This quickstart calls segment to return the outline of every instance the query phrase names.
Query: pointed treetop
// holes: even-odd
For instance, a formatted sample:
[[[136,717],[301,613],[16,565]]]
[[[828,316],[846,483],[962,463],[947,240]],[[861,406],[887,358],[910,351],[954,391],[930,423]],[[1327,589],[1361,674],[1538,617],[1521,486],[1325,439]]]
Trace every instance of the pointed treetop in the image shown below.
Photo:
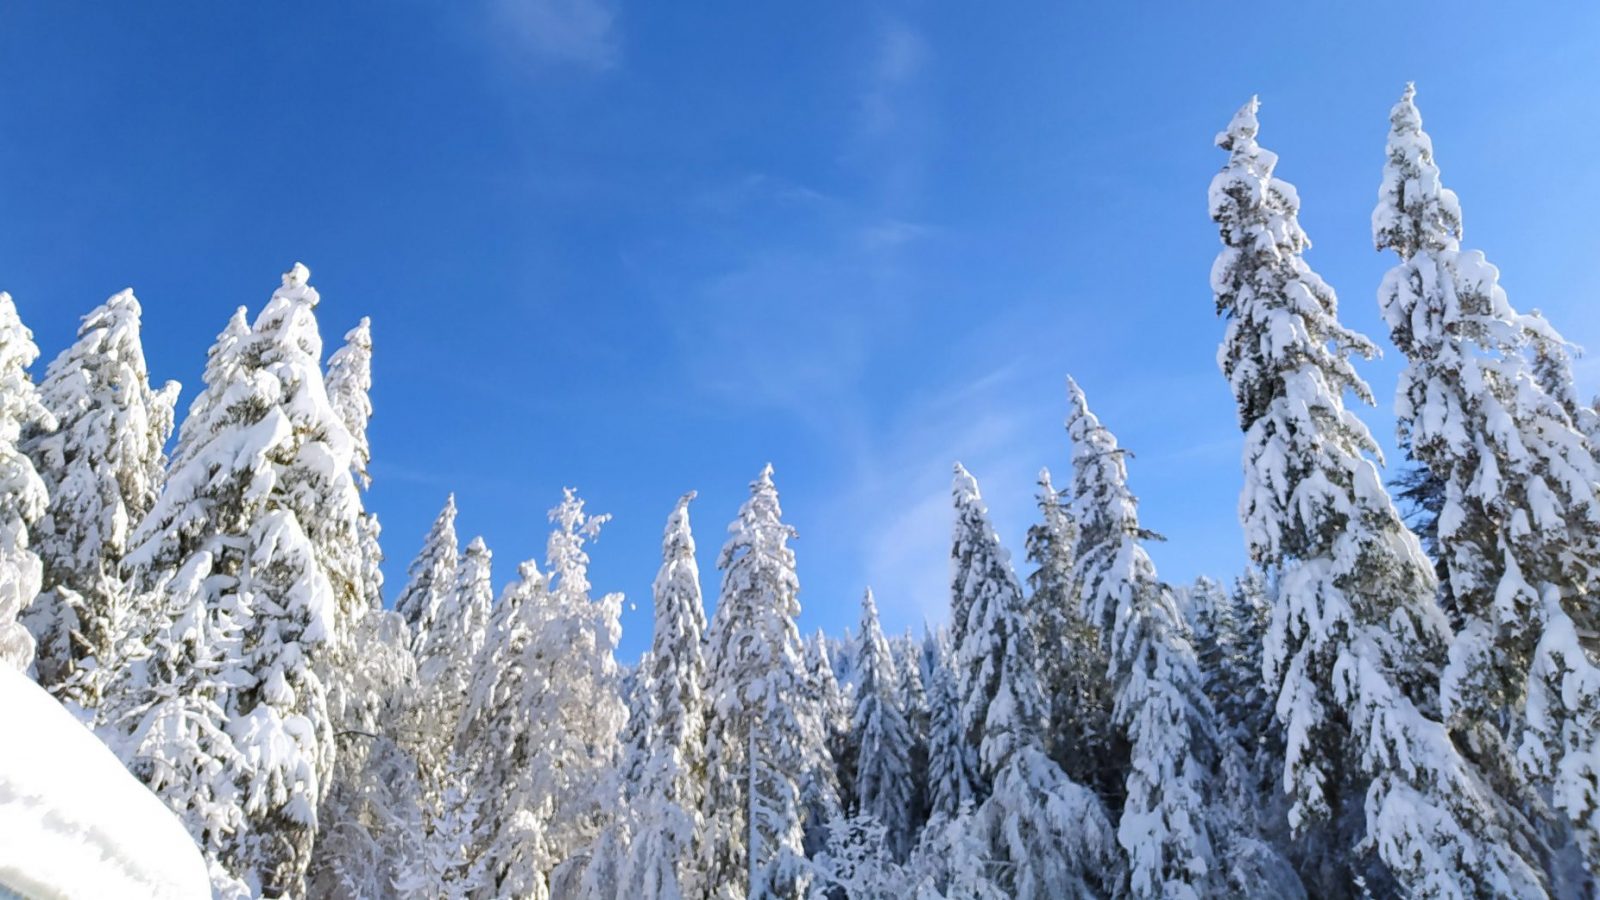
[[[1421,250],[1455,249],[1462,236],[1462,222],[1459,202],[1454,192],[1443,187],[1430,138],[1422,129],[1422,117],[1414,102],[1414,84],[1408,83],[1399,102],[1390,111],[1391,128],[1386,147],[1386,158],[1378,203],[1371,216],[1374,241],[1377,249],[1393,249],[1405,259]]]
[[[959,502],[963,500],[974,502],[981,500],[981,496],[978,484],[974,476],[959,461],[954,464],[954,475],[952,487],[953,493]]]
[[[297,261],[287,272],[283,273],[282,280],[283,288],[296,288],[308,284],[310,276],[309,269],[303,264]]]
[[[1257,116],[1260,104],[1258,96],[1254,95],[1235,114],[1226,129],[1216,135],[1215,142],[1218,147],[1227,150],[1235,150],[1237,144],[1253,142],[1259,131]]]
[[[487,547],[486,542],[482,536],[476,536],[470,542],[464,552],[464,556],[469,557],[483,557],[489,555],[489,551]]]
[[[866,631],[866,624],[869,620],[877,628],[878,617],[878,613],[873,592],[869,585],[865,590],[862,602],[862,611],[863,631]]]
[[[769,461],[765,465],[758,479],[758,484],[769,486],[773,485],[773,479],[774,467]]]

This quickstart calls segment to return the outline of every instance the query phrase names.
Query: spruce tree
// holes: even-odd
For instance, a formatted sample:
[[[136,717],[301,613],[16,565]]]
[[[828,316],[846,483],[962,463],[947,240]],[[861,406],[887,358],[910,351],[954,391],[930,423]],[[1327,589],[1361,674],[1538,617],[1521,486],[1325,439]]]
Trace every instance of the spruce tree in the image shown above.
[[[662,564],[654,583],[654,637],[636,691],[644,700],[636,707],[648,721],[638,732],[640,745],[628,749],[638,760],[639,779],[629,794],[635,824],[618,886],[624,895],[642,900],[673,900],[697,895],[701,879],[696,866],[695,844],[701,828],[701,807],[707,775],[705,756],[705,664],[702,647],[706,623],[688,506],[695,496],[693,491],[680,499],[668,521],[663,539]]]
[[[706,823],[703,848],[707,896],[719,900],[753,900],[754,896],[794,898],[804,894],[802,779],[817,766],[825,737],[812,705],[803,701],[807,678],[795,619],[800,611],[793,550],[787,545],[795,533],[783,520],[770,464],[750,486],[750,497],[741,508],[717,562],[724,578],[707,645],[709,724],[707,735],[708,788],[703,808]]]
[[[1503,815],[1513,821],[1528,804],[1527,787],[1511,756],[1520,740],[1529,773],[1546,787],[1579,830],[1591,860],[1600,860],[1600,753],[1600,672],[1575,638],[1599,624],[1591,583],[1600,561],[1595,529],[1600,519],[1600,468],[1572,417],[1577,414],[1560,339],[1542,319],[1517,314],[1498,283],[1498,272],[1479,251],[1461,250],[1462,224],[1459,200],[1443,184],[1409,84],[1392,113],[1383,181],[1372,222],[1377,248],[1394,250],[1401,261],[1386,275],[1378,297],[1395,344],[1408,359],[1396,400],[1401,441],[1444,485],[1436,542],[1460,623],[1443,676],[1442,709],[1462,749],[1491,775],[1505,801]]]
[[[1044,753],[1043,734],[1047,713],[1040,684],[1033,626],[1026,613],[1021,586],[988,516],[975,479],[957,463],[953,487],[956,516],[953,556],[957,563],[951,609],[967,608],[967,627],[956,653],[963,734],[970,747],[974,745],[979,779],[990,789],[980,808],[980,821],[1003,872],[1000,882],[1014,896],[1028,900],[1067,896],[1107,896],[1121,880],[1113,834],[1097,796],[1071,779]]]
[[[130,590],[119,573],[130,532],[154,503],[164,478],[165,445],[171,434],[178,385],[172,381],[159,391],[150,386],[140,334],[141,307],[130,290],[118,293],[83,318],[75,342],[51,363],[38,390],[41,401],[59,424],[53,431],[31,429],[22,443],[44,480],[51,500],[33,533],[43,566],[43,590],[24,618],[39,645],[35,665],[37,680],[90,726],[98,722],[107,684],[120,666],[118,654],[130,625]]]
[[[856,738],[855,791],[854,806],[858,816],[872,816],[883,828],[889,854],[894,860],[904,860],[911,846],[915,802],[911,768],[911,736],[899,702],[899,674],[888,643],[882,632],[873,596],[869,588],[862,599],[859,669],[852,725]]]
[[[1277,714],[1286,735],[1285,787],[1292,799],[1288,818],[1297,835],[1333,829],[1305,865],[1312,892],[1336,897],[1353,892],[1369,850],[1383,866],[1368,873],[1370,890],[1391,877],[1400,891],[1439,896],[1542,894],[1537,874],[1511,849],[1483,780],[1454,747],[1438,718],[1435,686],[1449,636],[1447,623],[1436,602],[1434,575],[1415,538],[1402,524],[1370,459],[1377,447],[1362,422],[1343,405],[1345,391],[1372,402],[1349,357],[1374,353],[1372,343],[1338,323],[1335,293],[1302,259],[1309,242],[1297,222],[1298,194],[1273,175],[1277,157],[1257,145],[1256,101],[1250,101],[1216,139],[1230,159],[1210,185],[1210,211],[1225,245],[1211,271],[1217,310],[1229,323],[1218,361],[1234,393],[1245,441],[1241,518],[1253,561],[1282,570],[1267,643],[1265,674],[1277,693]]]
[[[928,784],[930,827],[935,820],[947,822],[959,816],[964,809],[970,810],[976,802],[976,788],[972,781],[974,768],[962,725],[958,675],[955,669],[947,631],[929,631],[926,639],[927,653],[934,661],[928,690],[930,714],[928,751]]]
[[[0,291],[0,662],[26,672],[34,659],[34,640],[19,618],[37,596],[42,580],[42,562],[30,547],[29,528],[44,514],[48,500],[47,487],[19,443],[25,431],[46,431],[55,428],[55,421],[43,404],[26,370],[39,355],[30,330],[22,324],[10,295]]]

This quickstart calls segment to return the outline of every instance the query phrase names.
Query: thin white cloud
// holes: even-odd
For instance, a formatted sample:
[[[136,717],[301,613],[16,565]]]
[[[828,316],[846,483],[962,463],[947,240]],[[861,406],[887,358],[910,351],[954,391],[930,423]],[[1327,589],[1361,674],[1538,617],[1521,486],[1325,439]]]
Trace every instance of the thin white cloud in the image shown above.
[[[502,41],[519,62],[547,64],[552,63],[576,65],[596,69],[607,69],[616,65],[620,55],[615,12],[608,0],[487,0],[494,35]]]

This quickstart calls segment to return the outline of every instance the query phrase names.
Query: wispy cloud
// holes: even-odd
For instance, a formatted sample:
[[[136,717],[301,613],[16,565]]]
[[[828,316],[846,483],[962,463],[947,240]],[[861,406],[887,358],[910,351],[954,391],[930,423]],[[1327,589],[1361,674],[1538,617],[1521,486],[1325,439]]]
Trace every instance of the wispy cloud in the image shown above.
[[[493,32],[517,62],[539,64],[569,64],[595,69],[607,69],[616,65],[621,57],[615,12],[609,0],[487,0]]]

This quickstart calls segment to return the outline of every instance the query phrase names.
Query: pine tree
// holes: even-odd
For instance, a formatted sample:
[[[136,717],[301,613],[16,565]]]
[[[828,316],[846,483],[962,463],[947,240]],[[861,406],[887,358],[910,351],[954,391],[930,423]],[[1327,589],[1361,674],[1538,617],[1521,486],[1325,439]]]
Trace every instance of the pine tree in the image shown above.
[[[701,827],[701,804],[705,791],[705,663],[702,651],[706,622],[688,508],[695,495],[692,491],[680,499],[665,527],[661,566],[654,583],[654,638],[637,691],[644,700],[638,707],[648,726],[638,730],[640,745],[629,749],[638,760],[639,780],[630,793],[635,822],[619,885],[623,895],[644,900],[673,900],[698,894],[700,877],[695,865],[695,843]]]
[[[802,779],[815,765],[824,741],[821,724],[804,697],[806,677],[795,619],[800,610],[793,551],[787,546],[795,531],[783,522],[770,464],[751,485],[751,494],[730,529],[717,566],[725,572],[720,597],[708,634],[707,657],[711,716],[707,734],[708,788],[703,808],[706,825],[703,849],[707,896],[721,900],[742,900],[753,896],[797,897],[804,893]]]
[[[1461,209],[1455,194],[1443,186],[1410,84],[1392,112],[1383,183],[1372,221],[1376,246],[1394,250],[1401,260],[1385,277],[1379,300],[1395,344],[1409,360],[1396,398],[1401,441],[1443,484],[1437,539],[1440,561],[1461,623],[1443,676],[1442,709],[1462,749],[1493,777],[1511,820],[1528,804],[1527,789],[1511,756],[1520,739],[1531,774],[1548,787],[1579,829],[1591,859],[1600,860],[1600,754],[1600,671],[1572,638],[1598,624],[1589,582],[1600,563],[1600,545],[1593,536],[1600,517],[1599,472],[1591,448],[1572,418],[1580,410],[1569,389],[1570,370],[1559,336],[1541,319],[1517,314],[1498,283],[1498,271],[1477,251],[1462,251]],[[1542,365],[1530,367],[1530,351]]]
[[[905,859],[911,846],[915,798],[911,778],[911,736],[898,701],[899,672],[881,629],[873,596],[869,588],[862,599],[860,668],[852,724],[857,744],[855,772],[855,809],[858,816],[870,816],[883,826],[889,856],[898,861]]]
[[[373,347],[369,319],[363,317],[355,328],[346,333],[344,345],[329,359],[327,382],[329,401],[352,437],[352,473],[359,488],[364,491],[370,488],[371,453],[368,426],[373,410],[370,395],[372,384],[371,368]],[[363,512],[358,521],[361,565],[359,581],[366,608],[381,611],[383,580],[381,565],[384,559],[380,544],[381,528],[375,513]]]
[[[808,748],[812,765],[802,773],[800,781],[804,828],[804,847],[808,858],[826,848],[830,824],[844,816],[847,803],[854,795],[857,736],[850,725],[854,709],[854,686],[840,683],[833,668],[833,642],[820,630],[803,642],[803,663],[806,675],[804,700],[816,721],[820,723],[821,746]]]
[[[1370,341],[1338,324],[1335,293],[1302,259],[1309,242],[1297,223],[1298,197],[1292,187],[1272,176],[1277,157],[1257,145],[1256,101],[1249,102],[1216,139],[1230,160],[1210,185],[1210,210],[1225,244],[1211,272],[1217,308],[1229,323],[1218,361],[1235,394],[1245,443],[1241,517],[1253,560],[1283,570],[1267,640],[1265,674],[1277,693],[1277,715],[1287,735],[1284,784],[1292,799],[1289,821],[1298,836],[1331,825],[1334,837],[1307,864],[1312,892],[1336,897],[1354,890],[1364,849],[1374,853],[1399,890],[1431,896],[1540,895],[1538,876],[1511,850],[1479,774],[1460,756],[1437,718],[1434,687],[1448,637],[1448,625],[1435,600],[1435,580],[1419,545],[1400,520],[1367,453],[1376,453],[1375,441],[1342,400],[1345,390],[1372,401],[1348,356],[1375,352]]]
[[[1036,568],[1028,578],[1030,592],[1028,606],[1034,618],[1042,684],[1050,710],[1046,734],[1051,757],[1076,781],[1091,787],[1106,800],[1120,802],[1123,775],[1112,762],[1126,756],[1111,725],[1112,690],[1106,676],[1109,664],[1099,632],[1084,616],[1074,572],[1077,529],[1070,510],[1069,492],[1055,490],[1048,468],[1040,471],[1038,504],[1042,520],[1029,529],[1027,541],[1028,559]]]
[[[1019,899],[1108,895],[1120,879],[1111,828],[1095,794],[1073,781],[1043,751],[1046,706],[1039,679],[1033,626],[1026,614],[1021,587],[988,517],[975,479],[957,463],[953,487],[956,516],[952,610],[965,606],[968,617],[964,637],[956,652],[963,733],[969,747],[975,745],[979,778],[992,788],[980,808],[980,818],[997,860],[1006,863],[1000,883]]]
[[[10,295],[0,291],[0,662],[26,672],[34,659],[34,639],[18,619],[39,594],[43,564],[30,548],[29,529],[44,514],[48,500],[47,488],[29,459],[18,446],[24,431],[50,431],[56,424],[42,402],[26,371],[39,354],[30,331],[21,323]]]
[[[131,291],[120,292],[83,318],[75,343],[52,361],[38,391],[41,401],[59,424],[53,431],[30,429],[22,443],[45,482],[51,501],[33,533],[43,566],[43,590],[23,619],[39,644],[34,668],[39,682],[90,725],[97,723],[107,683],[120,665],[117,654],[129,624],[129,591],[119,572],[131,529],[153,505],[164,478],[164,447],[171,434],[178,385],[171,381],[159,392],[150,386],[140,335],[140,306]]]
[[[457,511],[453,493],[434,522],[417,556],[408,568],[409,581],[397,599],[394,607],[406,620],[413,631],[413,647],[420,653],[436,623],[440,606],[445,603],[456,583],[456,565],[460,552],[455,526]]]

